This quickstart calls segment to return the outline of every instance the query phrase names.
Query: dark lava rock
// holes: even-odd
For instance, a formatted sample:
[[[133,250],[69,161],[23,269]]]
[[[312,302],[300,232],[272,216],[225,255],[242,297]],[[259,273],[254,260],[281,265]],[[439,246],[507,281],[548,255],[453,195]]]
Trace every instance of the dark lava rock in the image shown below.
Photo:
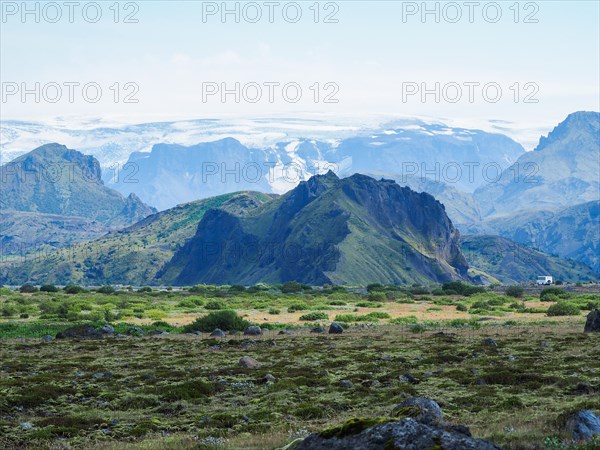
[[[495,347],[498,345],[496,341],[493,339],[489,337],[487,338],[486,338],[482,341],[482,345]]]
[[[115,332],[115,328],[110,325],[106,325],[99,329],[99,331],[103,334],[114,334]]]
[[[341,380],[340,382],[340,386],[343,388],[352,388],[353,386],[352,382],[349,380]]]
[[[600,392],[600,385],[599,387],[595,387],[593,386],[589,383],[584,382],[582,383],[578,383],[570,392],[571,394],[578,395],[592,395],[596,393],[596,392]]]
[[[132,327],[127,330],[126,334],[130,336],[143,336],[144,334],[143,330],[141,328],[137,327]]]
[[[281,335],[294,335],[294,333],[286,329],[282,330],[280,330],[278,334]]]
[[[565,427],[567,432],[577,441],[581,440],[586,441],[591,440],[594,435],[600,435],[600,418],[590,410],[582,410],[574,413],[567,418]]]
[[[92,378],[96,379],[107,378],[112,378],[112,374],[108,372],[106,373],[94,373],[92,376]]]
[[[402,381],[412,384],[417,384],[421,382],[411,374],[409,373],[407,373],[399,376],[399,380]]]
[[[335,322],[334,322],[330,325],[329,330],[329,334],[339,334],[343,333],[344,330],[342,326],[339,324]]]
[[[225,337],[226,335],[224,331],[218,328],[217,328],[209,335],[212,337]]]
[[[469,437],[473,437],[472,436],[470,429],[466,426],[462,425],[450,425],[452,426],[448,426],[445,428],[449,431],[453,431],[458,433],[463,434]]]
[[[596,309],[589,312],[586,322],[584,329],[584,332],[600,332],[600,309]]]
[[[267,374],[263,377],[263,381],[266,383],[271,382],[275,382],[276,378],[271,374]]]
[[[390,449],[415,450],[431,449],[458,450],[502,450],[490,442],[473,438],[454,430],[428,425],[410,418],[406,418],[401,420],[378,423],[376,419],[352,419],[342,426],[312,434],[298,445],[294,450],[383,450]]]
[[[54,340],[54,337],[50,335],[45,335],[47,336],[41,337],[42,341],[46,342],[50,342],[50,341]]]
[[[153,330],[148,333],[148,336],[153,336],[166,335],[170,334],[168,332],[160,330]]]
[[[82,325],[78,326],[72,327],[56,334],[56,339],[75,338],[97,338],[101,337],[101,333],[93,327],[89,325]]]
[[[248,326],[244,332],[244,335],[256,336],[260,336],[263,333],[261,328],[257,326]]]
[[[321,326],[319,326],[310,330],[311,333],[323,333],[325,332],[325,328]]]
[[[438,403],[430,399],[419,397],[413,397],[402,402],[393,409],[392,414],[396,416],[407,416],[429,425],[440,425],[443,423],[442,410]]]

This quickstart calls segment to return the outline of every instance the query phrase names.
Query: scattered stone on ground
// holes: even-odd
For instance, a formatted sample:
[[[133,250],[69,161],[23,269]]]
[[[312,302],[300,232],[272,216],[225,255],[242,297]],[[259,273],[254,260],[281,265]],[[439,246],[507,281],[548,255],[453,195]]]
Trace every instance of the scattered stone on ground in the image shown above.
[[[212,337],[225,337],[226,335],[224,331],[218,328],[217,328],[209,335]]]
[[[148,336],[168,335],[169,334],[167,331],[159,330],[153,330],[148,333]]]
[[[257,326],[248,326],[244,332],[244,335],[257,336],[259,336],[263,334],[263,332],[261,328]]]
[[[276,378],[271,374],[267,374],[263,377],[263,381],[267,383],[270,382],[275,382]]]
[[[343,327],[339,324],[335,322],[332,322],[329,328],[329,334],[340,334],[344,332]]]
[[[482,345],[495,347],[498,345],[496,341],[490,337],[487,338],[486,338],[482,341]]]
[[[581,410],[572,414],[567,418],[565,426],[567,433],[572,436],[573,439],[579,441],[588,441],[592,439],[594,435],[600,435],[600,418],[590,410]]]
[[[239,364],[241,367],[248,368],[252,369],[260,367],[261,365],[258,361],[251,357],[247,356],[240,357]]]
[[[126,334],[129,336],[143,336],[144,334],[144,333],[142,329],[138,327],[131,327],[127,330]]]
[[[96,338],[101,337],[101,333],[92,326],[88,325],[81,325],[69,328],[61,332],[57,333],[56,337],[57,339],[74,338]]]
[[[115,328],[110,325],[104,325],[104,326],[100,328],[100,332],[104,334],[114,334],[115,332]]]
[[[600,309],[591,310],[587,317],[586,323],[584,328],[584,332],[600,332]]]
[[[413,376],[412,374],[408,373],[404,374],[399,376],[399,380],[402,381],[412,384],[418,384],[420,381]]]

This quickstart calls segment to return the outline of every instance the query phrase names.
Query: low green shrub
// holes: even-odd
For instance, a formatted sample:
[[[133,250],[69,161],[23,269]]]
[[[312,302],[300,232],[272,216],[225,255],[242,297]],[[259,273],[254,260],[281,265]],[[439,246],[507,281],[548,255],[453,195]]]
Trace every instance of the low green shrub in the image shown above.
[[[23,293],[33,293],[38,291],[38,289],[34,286],[30,284],[23,284],[19,289],[20,292]]]
[[[563,301],[554,304],[549,307],[547,313],[548,316],[575,316],[580,314],[580,311],[578,307],[572,304]]]
[[[373,311],[365,315],[364,317],[379,319],[388,319],[392,317],[388,314],[389,313],[377,311]]]
[[[547,287],[542,290],[539,297],[541,301],[555,301],[553,297],[548,298],[551,296],[555,296],[561,299],[569,298],[569,295],[564,289],[555,287]]]
[[[305,304],[293,304],[288,307],[288,312],[291,313],[299,311],[304,311],[309,309],[309,306]]]
[[[108,285],[104,286],[103,286],[97,289],[96,292],[103,294],[112,294],[116,291],[115,290],[112,286]]]
[[[415,324],[419,321],[418,320],[416,316],[404,316],[406,317],[401,317],[393,319],[390,320],[389,323],[394,324],[401,324],[399,325],[408,324]]]
[[[382,304],[378,303],[370,302],[360,302],[356,304],[357,307],[370,308],[378,308],[382,307]]]
[[[316,312],[311,312],[300,316],[299,320],[304,321],[328,320],[329,316],[325,313],[321,312],[314,311]]]
[[[461,295],[468,296],[478,293],[482,293],[486,291],[485,287],[480,286],[476,286],[458,281],[454,281],[452,282],[444,283],[441,288],[445,291],[446,295],[450,295],[449,291],[455,292]]]
[[[55,293],[59,291],[59,289],[54,285],[49,284],[45,284],[40,287],[40,291],[42,292],[46,292]]]
[[[511,297],[518,298],[522,297],[524,293],[524,288],[520,286],[514,285],[516,286],[509,286],[505,289],[505,293],[506,295]]]
[[[207,302],[204,308],[208,310],[223,310],[225,309],[225,305],[223,302],[214,300],[216,301],[211,301]]]
[[[73,294],[77,294],[81,293],[86,292],[85,289],[80,286],[74,285],[67,285],[69,286],[65,286],[64,291],[65,293],[73,295]]]
[[[184,328],[184,331],[189,332],[194,331],[211,332],[216,328],[226,331],[240,331],[245,329],[252,324],[237,315],[235,311],[231,310],[220,310],[199,318]]]

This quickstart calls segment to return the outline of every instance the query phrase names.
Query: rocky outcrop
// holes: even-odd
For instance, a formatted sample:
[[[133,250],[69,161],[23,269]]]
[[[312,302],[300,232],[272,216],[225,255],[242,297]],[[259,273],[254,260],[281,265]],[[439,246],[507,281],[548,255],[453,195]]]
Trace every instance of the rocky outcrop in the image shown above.
[[[428,425],[411,418],[407,418],[399,420],[383,420],[379,424],[377,419],[366,420],[354,419],[339,427],[311,435],[294,447],[295,450],[388,450],[392,449],[413,450],[433,449],[456,450],[500,450],[498,446],[486,441],[473,438],[452,428],[446,429],[438,426]]]

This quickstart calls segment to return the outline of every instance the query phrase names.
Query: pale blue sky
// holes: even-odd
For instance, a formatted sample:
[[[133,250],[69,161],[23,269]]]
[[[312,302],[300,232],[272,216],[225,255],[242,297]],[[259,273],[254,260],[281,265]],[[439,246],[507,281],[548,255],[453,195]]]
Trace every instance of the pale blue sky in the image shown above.
[[[105,90],[100,102],[90,105],[77,94],[74,103],[21,102],[10,96],[2,105],[1,118],[36,119],[52,116],[118,116],[134,121],[216,116],[223,114],[298,114],[314,112],[336,115],[379,114],[423,115],[435,117],[500,119],[531,122],[559,122],[570,112],[583,109],[599,110],[600,14],[599,1],[548,1],[536,2],[538,23],[522,23],[526,2],[499,2],[503,15],[498,23],[485,22],[480,9],[476,9],[473,24],[465,17],[457,23],[435,23],[430,15],[426,24],[413,15],[404,24],[401,11],[409,2],[339,2],[338,23],[313,23],[309,8],[314,2],[300,2],[304,17],[296,24],[286,22],[277,10],[274,24],[264,19],[257,23],[223,23],[212,16],[207,23],[202,23],[202,2],[139,2],[138,24],[112,23],[111,2],[102,2],[104,16],[97,24],[86,23],[76,11],[75,23],[36,23],[8,17],[1,25],[0,77],[3,83],[98,82]],[[303,88],[302,101],[292,105],[277,95],[274,103],[220,102],[216,97],[202,103],[202,82],[298,82]],[[474,104],[462,99],[457,103],[425,101],[416,96],[402,102],[402,82],[433,83],[496,82],[504,89],[499,103],[487,103],[477,90]],[[115,82],[139,84],[138,104],[113,103],[108,87]],[[337,104],[314,103],[309,87],[315,82],[338,84]],[[539,86],[536,104],[515,103],[509,86],[531,82]],[[514,23],[512,5],[516,3],[521,10],[520,23]],[[466,15],[465,2],[456,2]],[[264,2],[257,2],[266,14]],[[321,9],[328,2],[318,2]]]

